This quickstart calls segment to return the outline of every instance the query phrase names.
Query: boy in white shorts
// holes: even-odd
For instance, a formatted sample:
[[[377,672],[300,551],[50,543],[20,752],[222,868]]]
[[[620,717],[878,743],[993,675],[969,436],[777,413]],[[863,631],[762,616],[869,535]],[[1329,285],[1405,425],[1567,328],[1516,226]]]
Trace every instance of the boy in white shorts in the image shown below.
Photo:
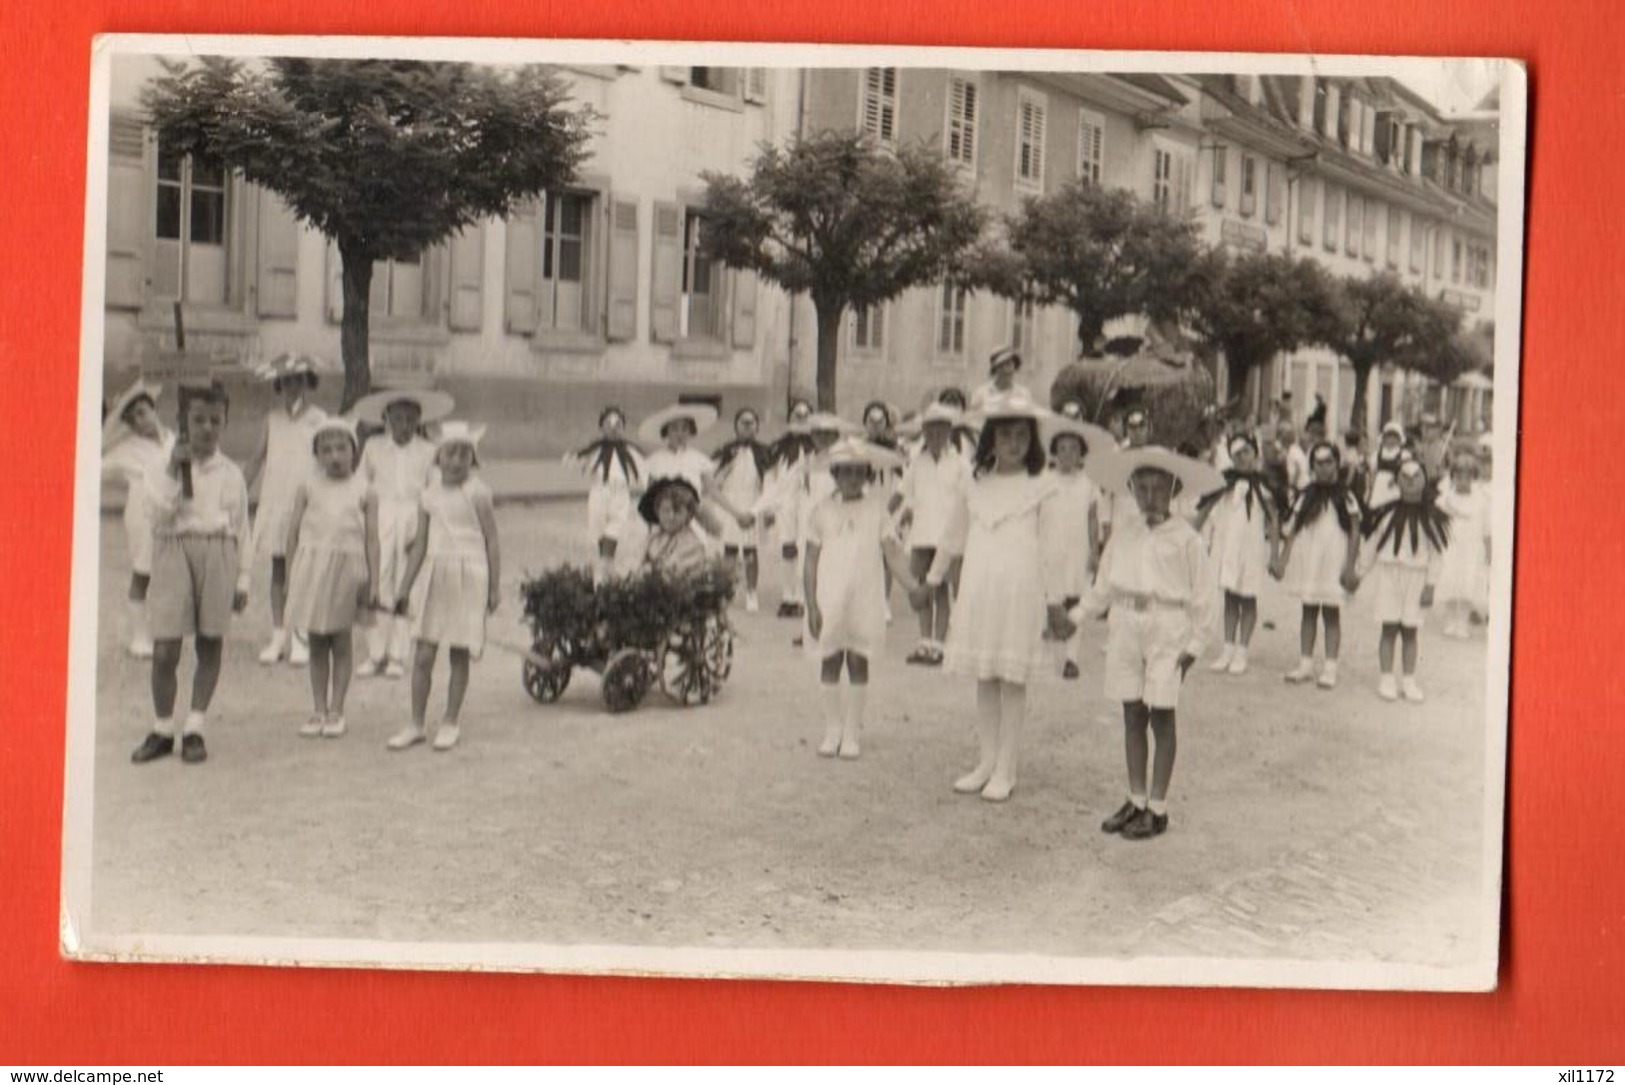
[[[1215,620],[1216,585],[1204,544],[1186,518],[1171,515],[1171,503],[1177,493],[1202,494],[1223,486],[1223,478],[1209,465],[1155,446],[1120,451],[1093,469],[1103,489],[1135,502],[1139,515],[1121,517],[1104,551],[1094,584],[1079,605],[1081,612],[1097,616],[1110,612],[1103,693],[1123,704],[1129,796],[1120,809],[1102,823],[1102,830],[1136,840],[1158,836],[1168,828],[1167,795],[1177,750],[1176,713],[1182,681],[1208,641]],[[1147,789],[1148,727],[1155,739],[1155,759]]]

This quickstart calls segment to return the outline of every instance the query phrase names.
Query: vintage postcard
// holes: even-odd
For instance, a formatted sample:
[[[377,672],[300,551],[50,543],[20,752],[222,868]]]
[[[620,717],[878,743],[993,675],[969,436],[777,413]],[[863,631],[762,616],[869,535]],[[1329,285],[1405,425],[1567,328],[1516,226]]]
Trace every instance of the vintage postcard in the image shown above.
[[[95,42],[90,117],[61,941],[69,957],[931,983],[1046,983],[1492,990],[1498,970],[1517,440],[1527,79],[1517,61],[612,42],[113,36]]]

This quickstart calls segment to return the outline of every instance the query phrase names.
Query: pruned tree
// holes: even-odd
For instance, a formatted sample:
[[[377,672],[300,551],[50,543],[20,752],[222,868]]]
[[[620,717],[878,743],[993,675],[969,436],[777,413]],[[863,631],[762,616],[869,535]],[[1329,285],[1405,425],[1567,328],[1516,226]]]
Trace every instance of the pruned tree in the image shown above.
[[[727,266],[752,270],[793,295],[808,295],[816,315],[816,393],[819,410],[836,409],[838,341],[842,318],[848,309],[877,306],[913,287],[964,273],[964,260],[982,233],[987,215],[938,152],[920,147],[886,151],[862,134],[823,132],[761,149],[745,178],[707,172],[701,232],[707,249]]]
[[[1226,370],[1228,394],[1233,398],[1245,385],[1248,373],[1280,354],[1313,344],[1325,344],[1334,337],[1339,326],[1338,295],[1331,277],[1315,260],[1273,253],[1248,253],[1234,257],[1218,248],[1205,255],[1193,317],[1194,328],[1208,346],[1222,353]]]
[[[1391,364],[1433,376],[1447,372],[1459,361],[1453,342],[1460,325],[1460,313],[1387,272],[1367,277],[1343,279],[1338,290],[1340,302],[1325,345],[1349,361],[1356,379],[1349,427],[1362,430],[1366,427],[1366,403],[1371,373],[1381,364]]]
[[[1108,321],[1136,314],[1163,325],[1187,324],[1201,292],[1200,277],[1206,268],[1195,224],[1183,217],[1171,215],[1123,190],[1107,190],[1078,180],[1048,195],[1025,199],[1020,212],[1006,219],[1007,245],[1014,259],[984,261],[986,284],[999,293],[1030,297],[1038,303],[1063,305],[1076,316],[1079,355],[1098,356]]]
[[[162,143],[176,151],[233,171],[282,197],[298,218],[335,242],[342,264],[343,410],[369,390],[369,293],[375,260],[410,259],[485,217],[506,216],[518,201],[569,182],[586,155],[592,112],[585,107],[567,108],[568,85],[540,65],[499,68],[447,62],[278,58],[259,66],[219,57],[171,65],[145,89],[142,100]]]

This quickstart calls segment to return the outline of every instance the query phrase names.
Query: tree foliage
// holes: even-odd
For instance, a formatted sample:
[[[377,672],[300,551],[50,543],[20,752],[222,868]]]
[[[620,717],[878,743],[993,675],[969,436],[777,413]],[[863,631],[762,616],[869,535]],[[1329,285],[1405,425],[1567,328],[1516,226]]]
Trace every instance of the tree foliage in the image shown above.
[[[761,149],[745,177],[707,172],[702,230],[706,248],[727,266],[752,270],[788,292],[809,296],[817,314],[817,396],[819,409],[835,410],[837,347],[840,321],[847,309],[879,305],[916,286],[964,274],[964,259],[982,233],[987,215],[938,152],[920,146],[885,151],[861,133],[823,132]]]
[[[1185,324],[1203,290],[1201,277],[1208,269],[1194,223],[1167,213],[1123,190],[1107,190],[1078,180],[1049,195],[1025,199],[1020,212],[1006,219],[1008,253],[983,261],[983,280],[998,293],[1030,297],[1042,304],[1062,304],[1076,316],[1080,354],[1097,355],[1107,321],[1137,314],[1164,325]]]
[[[586,155],[591,111],[566,108],[568,87],[539,65],[500,68],[445,62],[277,58],[260,67],[217,56],[191,64],[171,64],[143,93],[143,103],[165,147],[222,166],[279,195],[300,219],[336,242],[343,263],[345,406],[368,389],[367,298],[373,261],[411,258],[485,217],[507,215],[517,202],[569,181]]]
[[[1356,387],[1349,426],[1364,429],[1366,396],[1370,375],[1377,366],[1387,364],[1413,370],[1447,384],[1471,365],[1455,341],[1460,325],[1460,312],[1388,273],[1344,279],[1340,285],[1336,319],[1332,323],[1325,345],[1348,360],[1355,373]]]
[[[1193,313],[1193,325],[1207,344],[1223,353],[1228,377],[1228,394],[1233,397],[1244,387],[1248,372],[1281,354],[1312,344],[1325,344],[1337,337],[1340,320],[1340,299],[1335,281],[1314,260],[1273,253],[1249,253],[1234,257],[1217,248],[1204,256],[1205,269],[1197,278],[1200,287]]]

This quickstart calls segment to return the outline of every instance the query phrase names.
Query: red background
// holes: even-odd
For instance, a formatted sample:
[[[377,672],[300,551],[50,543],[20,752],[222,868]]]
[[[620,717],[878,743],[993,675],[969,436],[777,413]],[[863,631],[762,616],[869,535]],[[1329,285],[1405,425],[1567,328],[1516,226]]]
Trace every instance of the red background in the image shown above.
[[[5,61],[0,67],[0,188],[11,268],[0,296],[0,354],[6,375],[0,465],[5,616],[0,622],[5,718],[0,727],[0,880],[7,901],[0,936],[0,1063],[693,1061],[1288,1061],[1619,1063],[1625,1046],[1625,863],[1620,862],[1625,816],[1617,598],[1623,597],[1619,350],[1625,339],[1619,197],[1625,190],[1620,69],[1625,23],[1610,0],[1309,3],[1304,0],[1103,0],[1071,5],[1034,0],[677,2],[504,0],[400,0],[356,7],[323,0],[282,0],[261,10],[222,0],[18,3],[0,5]],[[1527,60],[1531,75],[1529,196],[1505,920],[1500,991],[1475,996],[1287,992],[1025,988],[953,990],[790,984],[67,964],[56,953],[63,726],[90,38],[110,32],[540,36],[1506,56]]]

